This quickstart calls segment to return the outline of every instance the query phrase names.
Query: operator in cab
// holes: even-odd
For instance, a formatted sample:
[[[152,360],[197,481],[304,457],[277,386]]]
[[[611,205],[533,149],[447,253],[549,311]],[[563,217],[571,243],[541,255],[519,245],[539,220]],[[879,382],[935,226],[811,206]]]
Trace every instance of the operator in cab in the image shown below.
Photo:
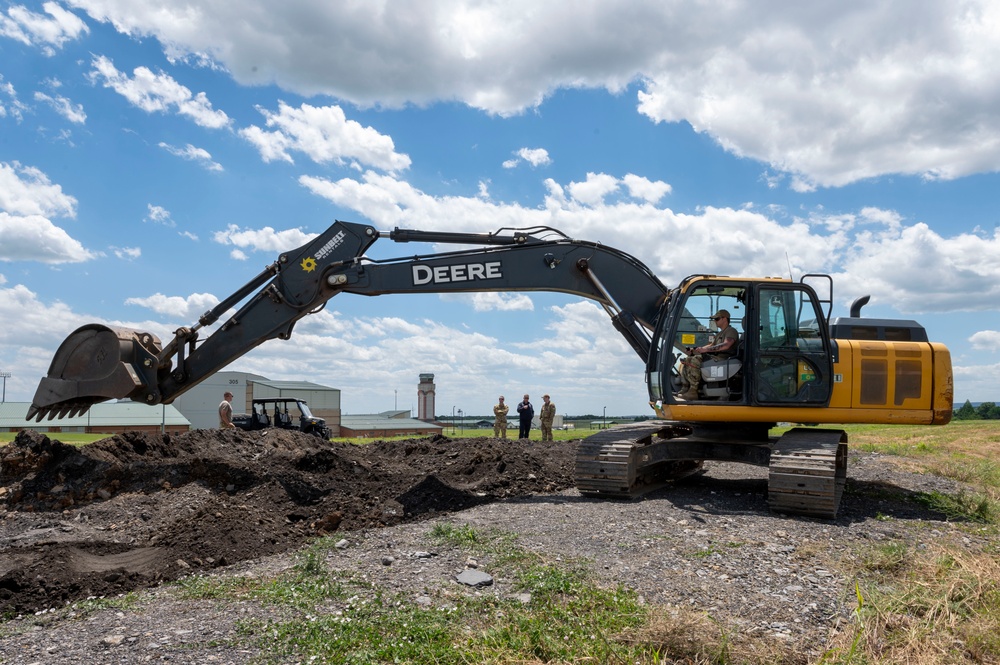
[[[687,356],[681,359],[681,371],[682,383],[687,387],[675,396],[680,400],[695,400],[699,398],[699,389],[702,379],[701,369],[703,360],[703,354],[715,359],[726,359],[735,355],[737,344],[739,340],[739,333],[730,323],[730,312],[725,309],[720,309],[711,319],[716,325],[718,330],[711,344],[692,348],[687,350]]]

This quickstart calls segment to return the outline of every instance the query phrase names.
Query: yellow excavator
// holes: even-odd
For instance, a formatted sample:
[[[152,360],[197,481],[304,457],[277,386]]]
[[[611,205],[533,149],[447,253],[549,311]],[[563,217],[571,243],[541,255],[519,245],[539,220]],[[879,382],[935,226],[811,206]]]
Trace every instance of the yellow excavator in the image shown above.
[[[705,460],[735,461],[769,467],[768,500],[771,511],[835,519],[847,475],[847,433],[816,424],[873,423],[939,425],[949,423],[954,403],[950,353],[944,345],[928,341],[925,329],[914,321],[861,317],[867,297],[854,301],[849,316],[831,319],[833,282],[829,275],[809,274],[799,280],[693,275],[669,289],[637,258],[601,243],[574,239],[553,228],[503,229],[490,233],[454,233],[396,229],[385,233],[367,225],[337,221],[309,243],[288,252],[189,327],[179,328],[165,345],[152,333],[91,323],[78,329],[61,344],[26,416],[35,420],[81,414],[98,401],[126,398],[147,404],[167,403],[268,339],[289,339],[296,321],[321,309],[330,298],[342,293],[359,294],[540,291],[565,292],[600,302],[616,328],[645,363],[649,402],[656,419],[603,430],[578,444],[575,481],[582,494],[626,498],[700,470]],[[718,332],[713,315],[724,308],[739,336],[729,357],[704,357],[698,383],[681,398],[681,363],[690,349],[713,343]],[[368,259],[363,252],[379,239],[460,245],[453,251],[380,260]],[[199,333],[238,306],[237,310],[202,340]]]

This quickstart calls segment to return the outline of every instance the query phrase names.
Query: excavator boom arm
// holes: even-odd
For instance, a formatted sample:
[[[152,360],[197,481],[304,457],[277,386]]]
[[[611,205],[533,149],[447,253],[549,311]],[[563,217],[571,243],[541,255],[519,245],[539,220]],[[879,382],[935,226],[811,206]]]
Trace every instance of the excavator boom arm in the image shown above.
[[[126,398],[149,404],[168,403],[217,371],[269,339],[288,339],[297,320],[320,309],[332,297],[344,292],[371,296],[394,293],[553,291],[583,296],[599,302],[612,318],[612,322],[644,362],[649,355],[651,334],[668,291],[646,266],[628,254],[597,243],[570,239],[556,230],[544,227],[507,233],[479,234],[397,230],[381,233],[370,226],[338,221],[310,242],[280,256],[276,262],[200,318],[197,325],[177,330],[173,339],[161,348],[158,337],[147,332],[89,324],[72,333],[61,345],[45,378],[41,381],[27,416],[38,420],[82,413],[97,401]],[[383,260],[366,259],[364,252],[381,237],[398,242],[418,241],[464,245],[456,251]],[[245,298],[244,304],[215,331],[199,342],[199,329],[212,323]]]

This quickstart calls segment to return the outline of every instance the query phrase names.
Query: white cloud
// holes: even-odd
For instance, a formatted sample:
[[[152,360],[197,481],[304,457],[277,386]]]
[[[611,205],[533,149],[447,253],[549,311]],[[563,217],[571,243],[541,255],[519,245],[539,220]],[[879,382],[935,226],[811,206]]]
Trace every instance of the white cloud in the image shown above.
[[[573,199],[585,205],[592,206],[598,206],[602,204],[605,197],[617,191],[620,183],[618,179],[606,174],[587,173],[586,182],[572,182],[566,188]]]
[[[53,97],[41,92],[36,92],[34,96],[37,101],[43,101],[53,108],[56,112],[67,120],[77,124],[81,124],[85,123],[87,117],[81,104],[74,105],[69,99],[59,95]]]
[[[633,174],[627,174],[622,180],[632,197],[641,199],[654,204],[658,202],[666,195],[672,192],[672,187],[667,183],[660,181],[651,181],[644,177]]]
[[[135,247],[111,247],[111,249],[117,258],[128,261],[135,260],[141,256],[141,248]]]
[[[203,314],[219,304],[220,300],[212,294],[206,293],[197,293],[186,297],[174,296],[167,296],[159,293],[146,297],[134,297],[126,299],[125,304],[130,305],[135,305],[147,308],[158,314],[186,321],[196,320]]]
[[[304,103],[296,109],[280,101],[278,113],[257,107],[266,119],[266,126],[274,131],[269,131],[253,126],[240,130],[240,135],[256,147],[266,162],[278,160],[293,163],[290,151],[302,152],[316,163],[356,161],[365,166],[393,172],[408,168],[411,162],[408,156],[395,151],[392,138],[346,118],[344,111],[338,106],[316,107]]]
[[[225,245],[233,245],[235,248],[230,255],[241,260],[246,258],[245,253],[238,250],[262,251],[278,253],[299,247],[305,244],[316,236],[295,228],[278,231],[271,227],[266,227],[257,230],[251,229],[242,229],[236,225],[230,224],[224,231],[216,232],[213,237],[215,242]]]
[[[75,218],[77,200],[64,193],[59,185],[53,184],[43,172],[36,168],[24,166],[17,162],[0,162],[0,261],[35,261],[51,264],[76,263],[92,259],[96,256],[48,218],[56,216]]]
[[[161,206],[151,204],[147,204],[147,214],[143,221],[150,222],[172,228],[176,226],[176,222],[173,220],[169,211]]]
[[[534,167],[550,165],[552,162],[547,150],[540,148],[534,149],[522,148],[515,152],[516,158],[504,161],[502,165],[505,168],[515,168],[522,160]]]
[[[8,82],[4,82],[4,77],[0,73],[0,92],[10,99],[5,102],[0,97],[0,119],[5,118],[11,118],[16,122],[21,122],[27,107],[18,98],[14,86]]]
[[[1000,362],[995,363],[971,364],[953,364],[953,373],[956,387],[961,386],[961,394],[970,396],[966,398],[974,402],[990,401],[1000,403],[996,396],[996,382],[995,378],[1000,372]],[[961,400],[958,405],[960,406],[965,400]]]
[[[78,263],[95,258],[95,254],[84,248],[80,242],[72,238],[61,228],[55,225],[48,219],[39,215],[13,216],[5,212],[0,212],[0,261],[36,261],[49,264]]]
[[[179,148],[161,141],[158,145],[171,154],[182,158],[189,161],[193,161],[198,163],[209,171],[224,171],[223,167],[218,163],[212,160],[211,154],[207,150],[188,144],[183,148]]]
[[[36,168],[22,165],[16,162],[0,162],[0,210],[17,215],[33,215],[75,217],[77,201],[74,197],[64,194],[60,186],[51,183],[46,174]]]
[[[842,260],[843,274],[837,276],[838,288],[854,295],[872,294],[874,298],[892,302],[898,310],[913,313],[963,311],[993,311],[1000,300],[1000,228],[990,238],[966,233],[944,238],[921,222],[880,233],[863,230],[855,235],[852,246]],[[957,293],[976,293],[976,298],[955,298]]]
[[[20,324],[0,326],[0,344],[13,347],[30,347],[50,346],[54,350],[64,337],[73,330],[86,322],[81,316],[75,313],[66,304],[59,302],[46,304],[38,300],[38,295],[19,283],[10,287],[0,288],[0,320],[9,321],[16,321]],[[38,376],[44,375],[54,352],[47,351],[39,355],[47,356],[44,366],[39,367]]]
[[[74,40],[89,32],[89,28],[78,16],[67,11],[55,2],[45,2],[42,7],[46,15],[33,12],[22,5],[14,5],[8,8],[6,14],[0,13],[0,36],[8,37],[27,45],[40,45],[45,55],[52,55],[68,41]]]
[[[116,69],[112,61],[103,55],[94,58],[91,64],[93,68],[89,75],[91,80],[117,92],[138,108],[148,113],[173,111],[192,120],[199,126],[216,129],[228,126],[231,121],[223,111],[213,109],[211,103],[204,92],[194,93],[167,74],[156,74],[147,68],[141,66],[134,69],[132,78]]]
[[[904,10],[889,0],[849,4],[802,4],[710,3],[683,8],[656,0],[620,4],[522,0],[488,4],[463,0],[434,0],[385,10],[380,3],[275,4],[257,0],[233,4],[196,0],[180,5],[148,0],[71,0],[73,5],[131,35],[156,37],[172,58],[214,59],[244,85],[275,85],[305,96],[326,95],[362,106],[395,107],[455,100],[491,113],[510,115],[532,108],[561,88],[603,88],[617,94],[631,84],[639,86],[637,110],[655,122],[686,122],[733,153],[768,163],[768,182],[803,191],[896,173],[939,179],[1000,170],[1000,69],[1000,6],[990,0],[943,3],[936,0],[914,0]],[[251,127],[249,137],[270,158],[291,158],[277,137]]]
[[[1000,168],[998,120],[990,111],[1000,98],[1000,79],[990,65],[1000,53],[997,39],[1000,9],[989,1],[949,4],[920,0],[908,7],[904,17],[892,2],[806,7],[790,12],[776,6],[772,12],[759,12],[755,5],[733,5],[720,13],[698,43],[684,41],[685,51],[665,54],[662,65],[646,70],[647,84],[639,96],[639,110],[655,121],[688,122],[698,131],[708,133],[733,154],[755,158],[794,175],[790,186],[800,192],[895,173],[922,175],[929,179],[947,179]]]
[[[1000,352],[1000,331],[988,330],[984,330],[973,334],[968,340],[974,349],[979,351]]]

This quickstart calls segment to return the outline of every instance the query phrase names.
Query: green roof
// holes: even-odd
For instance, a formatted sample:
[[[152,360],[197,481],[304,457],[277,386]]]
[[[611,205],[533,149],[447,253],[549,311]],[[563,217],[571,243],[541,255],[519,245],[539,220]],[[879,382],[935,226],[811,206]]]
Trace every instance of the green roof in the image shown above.
[[[265,379],[254,379],[253,384],[266,386],[283,391],[291,390],[308,391],[340,391],[337,389],[307,381],[281,381]]]
[[[0,403],[0,428],[49,428],[53,427],[72,428],[112,426],[121,427],[158,425],[179,426],[190,425],[190,421],[186,418],[172,405],[158,405],[152,406],[130,401],[98,403],[92,406],[87,413],[78,416],[49,420],[45,417],[41,422],[27,421],[25,417],[30,405],[26,402],[10,402]]]

